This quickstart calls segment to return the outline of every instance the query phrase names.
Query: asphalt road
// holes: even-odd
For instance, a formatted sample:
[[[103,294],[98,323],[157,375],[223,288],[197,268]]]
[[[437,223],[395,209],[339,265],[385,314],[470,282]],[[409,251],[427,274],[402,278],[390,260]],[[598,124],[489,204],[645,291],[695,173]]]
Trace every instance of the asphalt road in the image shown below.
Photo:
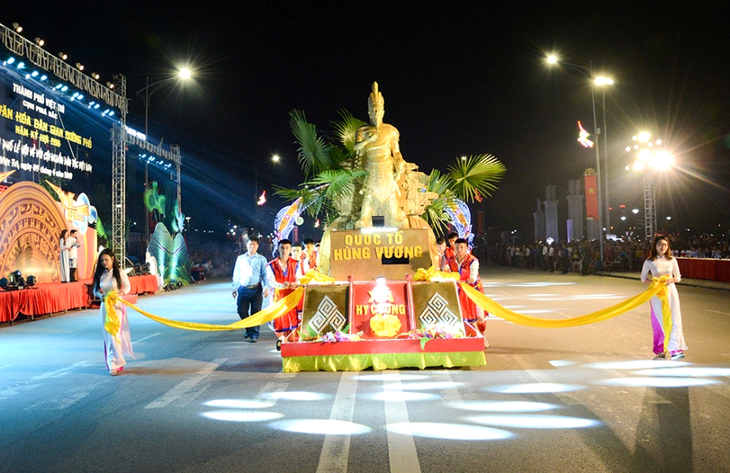
[[[86,310],[0,327],[0,472],[238,472],[340,472],[607,471],[729,471],[730,462],[730,292],[693,287],[679,287],[688,350],[682,362],[653,361],[648,305],[601,323],[566,329],[543,329],[519,326],[492,317],[488,322],[487,366],[480,368],[283,374],[273,334],[265,328],[257,345],[243,340],[243,332],[192,332],[169,328],[132,312],[130,318],[136,361],[131,359],[122,376],[110,377],[104,367],[99,310]],[[575,317],[606,307],[641,292],[645,286],[634,280],[595,276],[566,275],[488,267],[484,273],[486,294],[518,312],[549,318]],[[140,308],[171,319],[223,324],[238,320],[228,281],[204,283],[172,292],[139,298]]]

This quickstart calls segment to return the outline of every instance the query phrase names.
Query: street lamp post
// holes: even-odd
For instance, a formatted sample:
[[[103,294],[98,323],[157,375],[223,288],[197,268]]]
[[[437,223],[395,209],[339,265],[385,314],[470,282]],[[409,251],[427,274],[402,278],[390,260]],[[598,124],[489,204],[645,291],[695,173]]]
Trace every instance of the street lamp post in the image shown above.
[[[263,204],[259,204],[258,185],[258,174],[260,169],[262,165],[257,165],[255,168],[255,193],[254,197],[255,207],[255,216],[254,227],[257,232],[259,231],[258,224],[258,207]],[[268,166],[279,162],[281,158],[278,154],[273,154]]]
[[[148,140],[149,135],[148,131],[149,119],[149,108],[150,98],[153,93],[160,88],[163,84],[175,79],[187,80],[191,78],[192,74],[189,68],[181,68],[175,76],[159,80],[150,84],[149,80],[149,76],[146,76],[146,84],[144,88],[139,90],[136,94],[138,95],[144,91],[145,119],[144,131],[145,135],[145,140]],[[149,211],[145,204],[145,233],[144,242],[146,248],[149,243]],[[149,162],[145,162],[145,167],[144,190],[146,191],[149,186]]]
[[[598,207],[598,221],[599,243],[601,263],[602,268],[604,260],[604,246],[603,215],[606,214],[606,230],[610,232],[610,216],[608,198],[608,149],[606,129],[605,85],[611,85],[615,82],[610,78],[603,76],[598,76],[592,68],[592,62],[588,62],[590,67],[586,67],[561,61],[554,55],[549,55],[546,61],[550,64],[560,64],[564,66],[570,67],[578,71],[591,81],[591,91],[595,144],[597,193]],[[602,95],[603,117],[603,131],[598,126],[596,108],[595,92],[597,86],[601,86]],[[602,171],[600,155],[600,136],[603,132],[605,171]],[[604,185],[605,187],[605,202],[603,198]],[[602,173],[605,177],[605,181],[602,183]]]

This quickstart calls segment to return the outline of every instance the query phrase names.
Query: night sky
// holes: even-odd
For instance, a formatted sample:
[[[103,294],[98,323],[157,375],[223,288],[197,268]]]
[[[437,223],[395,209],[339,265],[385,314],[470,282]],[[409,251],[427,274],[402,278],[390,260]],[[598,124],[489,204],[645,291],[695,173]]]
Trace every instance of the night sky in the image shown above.
[[[570,68],[546,67],[543,55],[554,51],[565,61],[610,74],[616,82],[606,92],[611,206],[642,207],[641,178],[622,169],[632,160],[624,150],[634,134],[645,129],[664,140],[679,165],[658,186],[659,227],[665,227],[665,215],[674,216],[669,228],[727,232],[730,219],[730,39],[727,2],[271,2],[199,2],[153,2],[79,2],[12,2],[0,9],[0,23],[24,25],[26,38],[44,37],[50,51],[62,50],[109,80],[114,72],[127,76],[130,102],[129,126],[144,130],[144,103],[135,92],[144,87],[146,75],[153,81],[163,78],[179,64],[190,63],[196,74],[195,85],[158,88],[150,100],[150,135],[181,146],[183,154],[183,209],[199,227],[252,219],[255,167],[259,165],[259,188],[271,182],[294,186],[303,179],[287,116],[292,109],[303,110],[310,121],[325,132],[342,108],[367,121],[367,99],[372,81],[377,81],[385,98],[385,121],[400,129],[402,155],[428,173],[433,167],[444,171],[457,156],[490,153],[502,161],[509,171],[485,206],[487,224],[499,230],[517,230],[532,239],[532,213],[547,184],[556,184],[562,213],[567,213],[568,179],[582,177],[584,169],[595,166],[595,154],[576,143],[578,119],[592,132],[591,90],[587,78]],[[275,152],[283,158],[279,165],[267,164]]]

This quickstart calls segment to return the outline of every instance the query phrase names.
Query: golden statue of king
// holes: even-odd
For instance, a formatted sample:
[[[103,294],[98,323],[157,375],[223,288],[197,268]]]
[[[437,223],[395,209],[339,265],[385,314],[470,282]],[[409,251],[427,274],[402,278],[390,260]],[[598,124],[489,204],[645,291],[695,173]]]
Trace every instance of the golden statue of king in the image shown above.
[[[405,213],[399,204],[401,193],[399,179],[406,174],[406,165],[399,148],[399,131],[393,126],[383,122],[384,110],[384,99],[378,88],[378,84],[374,81],[368,101],[368,112],[370,124],[360,127],[356,132],[354,148],[358,165],[368,173],[360,192],[362,199],[360,218],[355,224],[356,228],[372,227],[372,215],[383,215],[384,225],[388,227],[403,228],[407,222]]]
[[[428,191],[428,175],[418,171],[418,166],[404,160],[399,147],[399,132],[393,125],[383,123],[384,109],[384,99],[378,88],[378,84],[374,81],[368,101],[369,124],[362,126],[355,131],[354,144],[355,155],[350,165],[351,169],[367,171],[364,180],[354,189],[352,194],[338,198],[334,204],[339,216],[328,228],[322,238],[319,269],[336,277],[350,274],[367,279],[376,273],[382,276],[404,274],[409,271],[414,272],[416,266],[427,267],[431,264],[438,264],[437,249],[435,237],[428,224],[421,216],[438,194]],[[336,255],[332,258],[333,250],[342,250],[347,245],[342,242],[345,234],[360,234],[365,231],[372,231],[374,216],[382,217],[382,222],[375,226],[387,227],[390,232],[404,238],[410,246],[420,248],[424,258],[412,258],[408,263],[383,265],[380,257],[367,258],[356,261],[342,260],[338,261]],[[370,254],[377,255],[377,249]]]

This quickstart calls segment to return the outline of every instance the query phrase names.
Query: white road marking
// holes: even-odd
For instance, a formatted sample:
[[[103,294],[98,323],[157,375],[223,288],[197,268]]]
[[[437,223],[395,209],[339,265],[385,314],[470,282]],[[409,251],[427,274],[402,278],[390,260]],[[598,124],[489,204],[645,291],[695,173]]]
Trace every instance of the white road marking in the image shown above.
[[[388,453],[391,472],[407,472],[420,473],[421,471],[413,436],[405,434],[392,432],[389,429],[387,434],[388,444]],[[386,425],[404,423],[409,423],[407,407],[405,400],[397,400],[393,397],[385,401],[385,419]],[[394,372],[383,378],[384,392],[396,395],[403,393],[399,370]]]
[[[86,361],[81,362],[77,362],[70,366],[53,371],[40,374],[25,381],[19,382],[14,386],[0,390],[0,401],[23,392],[36,389],[41,384],[36,382],[51,378],[57,378],[69,374],[76,368],[78,368],[92,365],[93,363]],[[9,367],[12,365],[7,365],[5,367]]]
[[[155,333],[146,337],[139,339],[133,342],[132,341],[132,345],[136,345],[135,344],[146,340],[154,337],[160,334],[162,332],[158,332],[156,333]]]
[[[351,435],[347,435],[326,435],[320,456],[317,469],[317,473],[324,473],[347,472]],[[352,422],[354,414],[358,380],[358,373],[350,372],[343,372],[341,378],[336,396],[333,403],[330,420],[335,420],[347,422]]]
[[[77,362],[71,365],[51,372],[43,373],[37,376],[30,378],[29,382],[30,381],[38,381],[50,378],[60,377],[70,373],[73,369],[80,367],[88,366],[93,363],[86,361],[82,362]]]
[[[285,373],[277,373],[274,380],[266,384],[258,394],[254,397],[253,401],[256,402],[266,403],[270,407],[274,406],[278,401],[279,397],[277,394],[286,390],[296,375],[296,373]]]
[[[202,368],[196,372],[196,374],[183,381],[161,396],[144,407],[148,409],[165,407],[176,400],[182,399],[185,405],[200,394],[202,390],[194,388],[200,383],[229,358],[220,358],[208,363]]]

